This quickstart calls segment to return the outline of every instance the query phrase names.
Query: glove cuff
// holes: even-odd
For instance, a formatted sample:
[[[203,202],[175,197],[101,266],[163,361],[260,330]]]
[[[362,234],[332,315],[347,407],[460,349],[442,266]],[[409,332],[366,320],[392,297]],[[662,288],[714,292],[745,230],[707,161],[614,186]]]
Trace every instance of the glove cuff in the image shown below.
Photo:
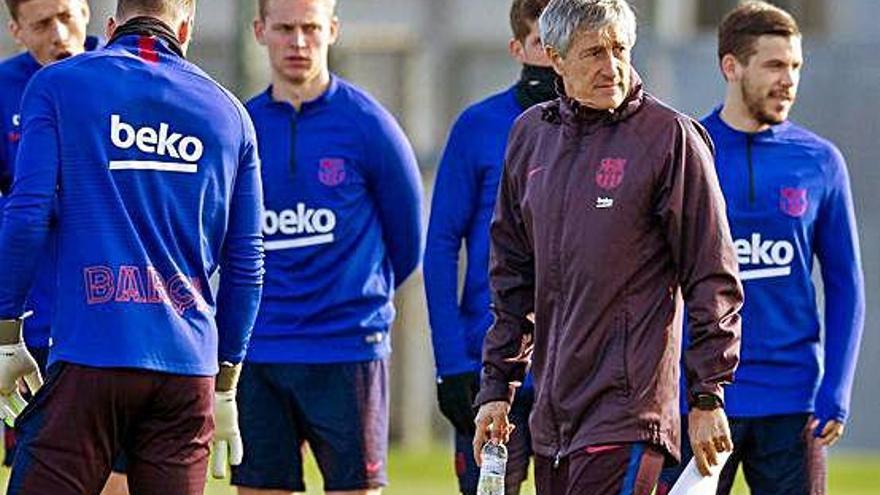
[[[12,319],[0,320],[0,345],[12,345],[22,343],[23,326],[24,320],[30,314],[27,314],[17,319]]]
[[[225,362],[220,363],[220,370],[216,377],[215,386],[215,392],[228,392],[236,389],[242,365]]]

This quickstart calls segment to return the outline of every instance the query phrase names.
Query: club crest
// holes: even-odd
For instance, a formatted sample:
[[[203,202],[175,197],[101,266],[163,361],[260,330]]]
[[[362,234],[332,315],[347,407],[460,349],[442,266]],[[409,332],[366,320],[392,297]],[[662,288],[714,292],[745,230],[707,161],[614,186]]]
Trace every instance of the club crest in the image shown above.
[[[343,183],[346,177],[345,160],[340,158],[324,158],[319,161],[318,176],[321,183],[327,186],[333,187]]]
[[[611,190],[617,188],[622,183],[624,176],[625,168],[627,160],[623,158],[605,158],[600,163],[599,168],[596,174],[596,184],[604,190]]]
[[[806,188],[795,188],[787,187],[780,190],[780,208],[786,215],[797,218],[803,216],[806,212],[809,205]]]

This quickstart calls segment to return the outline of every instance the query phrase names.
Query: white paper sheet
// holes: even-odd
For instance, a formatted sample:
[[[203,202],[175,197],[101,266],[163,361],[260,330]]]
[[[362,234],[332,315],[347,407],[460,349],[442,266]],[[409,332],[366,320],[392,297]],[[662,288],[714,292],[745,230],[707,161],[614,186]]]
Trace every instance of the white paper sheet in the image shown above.
[[[668,495],[716,495],[720,472],[730,456],[731,452],[723,452],[718,455],[719,464],[710,468],[711,475],[706,477],[702,476],[699,471],[696,464],[695,459],[691,459],[676,483]]]

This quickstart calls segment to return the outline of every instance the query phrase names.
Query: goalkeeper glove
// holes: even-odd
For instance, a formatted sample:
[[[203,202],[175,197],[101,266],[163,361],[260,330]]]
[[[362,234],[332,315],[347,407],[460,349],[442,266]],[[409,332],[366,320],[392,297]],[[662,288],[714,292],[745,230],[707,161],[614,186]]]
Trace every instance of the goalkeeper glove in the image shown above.
[[[22,341],[23,321],[31,313],[27,313],[21,317],[13,320],[0,320],[0,416],[7,425],[13,427],[15,419],[22,411],[26,407],[27,403],[22,396],[19,387],[19,380],[23,379],[33,396],[41,386],[43,382],[36,362],[30,354]]]
[[[238,413],[236,399],[236,393],[238,378],[241,368],[241,364],[221,363],[215,386],[214,407],[215,428],[213,444],[213,453],[212,474],[216,479],[225,478],[227,464],[235,466],[242,462],[243,454],[243,445],[238,424]]]

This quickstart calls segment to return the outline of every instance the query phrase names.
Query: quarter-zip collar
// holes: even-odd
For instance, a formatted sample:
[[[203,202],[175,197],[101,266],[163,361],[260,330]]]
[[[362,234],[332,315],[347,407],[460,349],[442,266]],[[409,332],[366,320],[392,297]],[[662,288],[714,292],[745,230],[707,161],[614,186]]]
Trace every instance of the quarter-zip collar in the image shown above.
[[[338,90],[338,79],[331,73],[330,81],[326,90],[315,99],[303,102],[298,112],[290,102],[275,99],[273,95],[273,87],[271,84],[260,97],[261,103],[267,107],[283,111],[287,116],[290,122],[289,159],[289,171],[291,176],[295,175],[297,170],[296,151],[298,119],[302,114],[327,107],[330,103]]]
[[[787,120],[779,124],[771,126],[763,131],[752,133],[738,130],[729,125],[721,116],[721,112],[723,109],[723,105],[720,105],[714,109],[709,118],[717,121],[721,129],[727,134],[731,136],[743,138],[750,135],[754,141],[772,140],[776,138],[786,131],[792,124]]]
[[[275,99],[273,95],[273,86],[271,85],[267,88],[263,94],[264,103],[268,106],[277,106],[286,107],[298,114],[315,109],[326,107],[330,102],[339,89],[338,80],[336,76],[330,73],[330,81],[326,90],[317,97],[311,100],[304,101],[297,112],[290,102]]]
[[[716,140],[720,138],[743,142],[745,150],[747,189],[747,196],[746,200],[749,207],[754,206],[757,200],[756,181],[756,164],[754,158],[754,145],[761,143],[771,142],[779,138],[779,136],[789,128],[791,124],[787,120],[779,124],[771,126],[763,131],[751,133],[735,129],[724,120],[721,115],[723,105],[715,108],[708,118],[717,122],[717,127],[722,134],[713,136]]]

